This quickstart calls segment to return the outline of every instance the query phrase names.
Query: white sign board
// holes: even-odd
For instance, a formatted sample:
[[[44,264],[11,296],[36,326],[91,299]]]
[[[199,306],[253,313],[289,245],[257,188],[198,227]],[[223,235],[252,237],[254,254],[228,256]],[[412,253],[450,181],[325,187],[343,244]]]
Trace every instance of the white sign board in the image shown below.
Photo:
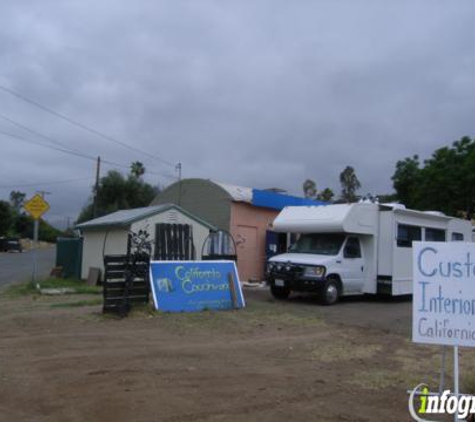
[[[413,342],[456,346],[464,346],[475,347],[475,244],[460,242],[413,242]]]

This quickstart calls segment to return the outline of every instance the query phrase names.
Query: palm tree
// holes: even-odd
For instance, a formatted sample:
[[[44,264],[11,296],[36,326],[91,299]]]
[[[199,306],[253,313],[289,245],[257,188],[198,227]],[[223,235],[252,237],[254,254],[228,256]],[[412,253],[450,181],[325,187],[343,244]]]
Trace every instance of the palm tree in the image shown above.
[[[136,161],[132,163],[130,167],[130,171],[131,175],[137,178],[139,178],[144,175],[145,171],[145,167],[144,167],[143,163],[139,162],[140,161]]]

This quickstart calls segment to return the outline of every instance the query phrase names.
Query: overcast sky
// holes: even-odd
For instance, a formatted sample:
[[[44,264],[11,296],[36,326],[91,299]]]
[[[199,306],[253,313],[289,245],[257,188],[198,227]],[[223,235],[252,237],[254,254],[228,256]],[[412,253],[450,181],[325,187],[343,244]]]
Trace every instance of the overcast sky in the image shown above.
[[[256,188],[279,187],[300,195],[305,178],[315,179],[320,190],[328,186],[340,193],[339,174],[347,164],[353,166],[362,184],[361,194],[392,192],[391,178],[397,160],[415,154],[427,159],[434,150],[475,132],[475,3],[471,1],[438,1],[238,0],[68,1],[10,1],[0,4],[0,86],[10,90],[111,137],[160,158],[170,164],[132,150],[66,122],[0,88],[0,131],[22,139],[0,133],[0,200],[15,188],[30,195],[39,189],[50,192],[47,198],[51,205],[49,220],[59,222],[75,217],[90,195],[95,171],[95,161],[46,148],[38,142],[102,158],[126,168],[133,160],[141,160],[150,172],[145,180],[163,185],[173,182],[174,163],[183,162],[183,177],[202,177]],[[5,117],[49,137],[49,141],[7,121]],[[102,174],[115,166],[103,165]]]

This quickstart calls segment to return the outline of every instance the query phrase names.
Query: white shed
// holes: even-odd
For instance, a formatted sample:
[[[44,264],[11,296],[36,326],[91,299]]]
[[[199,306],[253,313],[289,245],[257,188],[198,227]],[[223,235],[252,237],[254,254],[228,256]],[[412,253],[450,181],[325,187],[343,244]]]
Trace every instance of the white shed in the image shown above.
[[[83,247],[81,277],[86,278],[91,267],[100,268],[102,275],[104,270],[103,259],[105,255],[126,254],[128,233],[132,232],[136,233],[140,230],[148,231],[152,245],[152,258],[154,255],[157,244],[156,233],[162,225],[186,226],[193,241],[196,259],[200,259],[202,246],[210,232],[217,228],[174,204],[163,204],[165,205],[152,206],[119,211],[80,224],[75,227],[81,231],[84,240]]]

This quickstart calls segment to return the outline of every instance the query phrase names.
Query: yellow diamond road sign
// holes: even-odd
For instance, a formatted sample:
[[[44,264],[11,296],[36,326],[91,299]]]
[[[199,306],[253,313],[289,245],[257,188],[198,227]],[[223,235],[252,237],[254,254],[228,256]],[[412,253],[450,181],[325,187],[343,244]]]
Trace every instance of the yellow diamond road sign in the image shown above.
[[[38,219],[46,212],[50,209],[49,204],[45,201],[41,195],[36,194],[29,200],[24,204],[24,208],[34,219]]]

